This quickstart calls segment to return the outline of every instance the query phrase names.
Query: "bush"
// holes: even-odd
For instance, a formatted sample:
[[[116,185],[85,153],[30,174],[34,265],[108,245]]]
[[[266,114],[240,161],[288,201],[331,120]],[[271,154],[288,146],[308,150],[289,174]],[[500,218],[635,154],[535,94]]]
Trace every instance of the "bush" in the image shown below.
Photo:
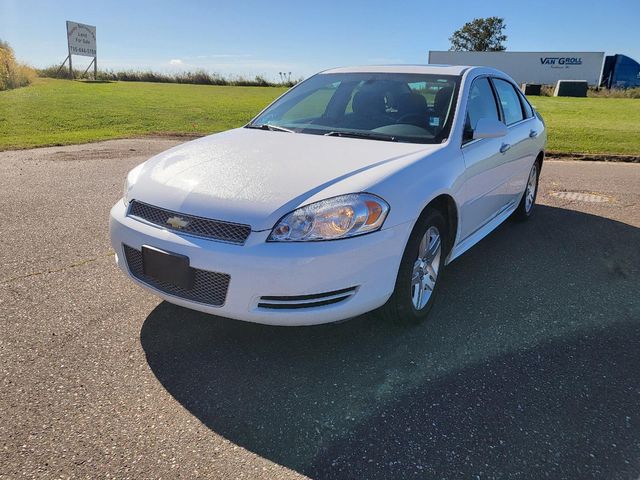
[[[549,96],[549,97],[553,96],[554,91],[554,87],[550,85],[542,85],[540,95],[543,96]]]
[[[260,76],[257,76],[253,79],[242,77],[224,77],[216,73],[210,73],[203,70],[199,70],[192,72],[166,73],[162,73],[150,71],[143,71],[129,70],[123,71],[99,70],[97,74],[97,80],[110,81],[149,82],[212,85],[249,86],[286,86],[290,87],[296,84],[298,81],[291,81],[282,83],[276,82],[271,82]],[[69,79],[70,77],[69,72],[67,68],[60,69],[60,66],[53,66],[38,70],[38,75],[42,77]],[[74,70],[74,78],[81,78],[85,71]]]
[[[614,88],[610,89],[589,87],[587,94],[588,97],[601,98],[640,98],[640,87],[625,89],[618,89]],[[542,85],[541,96],[553,96],[554,87],[549,85]]]
[[[32,82],[36,75],[35,71],[29,67],[16,61],[13,50],[7,42],[0,40],[0,91],[16,88],[28,85]]]
[[[606,89],[589,89],[588,94],[589,97],[616,98],[640,98],[640,86],[635,88],[623,89],[618,88]]]

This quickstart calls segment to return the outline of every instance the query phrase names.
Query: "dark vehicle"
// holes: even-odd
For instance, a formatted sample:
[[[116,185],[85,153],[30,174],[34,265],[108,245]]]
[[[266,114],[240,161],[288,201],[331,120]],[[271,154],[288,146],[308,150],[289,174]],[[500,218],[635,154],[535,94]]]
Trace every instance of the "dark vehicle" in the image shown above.
[[[629,57],[621,54],[606,56],[600,86],[606,88],[629,88],[640,87],[640,64]]]

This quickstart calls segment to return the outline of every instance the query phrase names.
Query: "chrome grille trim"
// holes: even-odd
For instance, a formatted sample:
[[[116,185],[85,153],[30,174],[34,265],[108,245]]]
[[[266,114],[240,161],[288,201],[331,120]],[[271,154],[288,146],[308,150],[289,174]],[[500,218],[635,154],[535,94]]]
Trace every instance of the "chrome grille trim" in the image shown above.
[[[136,200],[132,200],[126,215],[140,219],[165,229],[181,233],[233,244],[243,245],[251,232],[251,227],[248,225],[216,220],[182,213],[150,205]],[[173,217],[177,217],[189,223],[182,228],[175,228],[166,222]]]
[[[144,274],[142,252],[133,248],[123,244],[123,248],[127,265],[131,274],[140,281],[164,293],[192,301],[216,307],[224,306],[230,280],[230,276],[227,274],[202,270],[190,267],[194,272],[194,279],[193,288],[187,290],[179,286],[172,284],[158,281]]]

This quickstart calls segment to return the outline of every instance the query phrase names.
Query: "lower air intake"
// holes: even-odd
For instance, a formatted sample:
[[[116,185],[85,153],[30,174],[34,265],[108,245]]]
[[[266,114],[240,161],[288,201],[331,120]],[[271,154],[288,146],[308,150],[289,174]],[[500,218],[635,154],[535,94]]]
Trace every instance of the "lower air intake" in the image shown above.
[[[357,287],[348,288],[325,293],[291,296],[261,296],[258,304],[258,308],[283,310],[292,309],[300,309],[324,306],[338,303],[346,300],[352,296],[356,291]]]
[[[225,303],[230,277],[228,274],[220,273],[197,269],[190,267],[194,272],[194,280],[192,289],[186,289],[172,283],[162,282],[148,276],[144,274],[142,252],[126,245],[123,245],[126,260],[129,270],[133,276],[142,282],[165,293],[188,300],[218,307]]]

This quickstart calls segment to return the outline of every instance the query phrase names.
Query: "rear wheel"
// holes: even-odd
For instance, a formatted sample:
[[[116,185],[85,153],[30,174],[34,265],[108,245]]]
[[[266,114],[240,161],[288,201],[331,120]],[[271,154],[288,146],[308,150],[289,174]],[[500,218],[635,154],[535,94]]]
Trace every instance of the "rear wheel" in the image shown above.
[[[444,217],[437,209],[427,209],[415,225],[404,252],[400,266],[394,292],[388,301],[380,310],[384,318],[395,323],[406,324],[419,323],[427,316],[433,305],[435,295],[439,285],[447,252],[448,234]]]
[[[531,168],[524,193],[520,202],[513,214],[513,218],[518,221],[524,221],[531,217],[534,211],[536,197],[537,197],[538,184],[540,168],[540,164],[539,160],[536,160]]]

